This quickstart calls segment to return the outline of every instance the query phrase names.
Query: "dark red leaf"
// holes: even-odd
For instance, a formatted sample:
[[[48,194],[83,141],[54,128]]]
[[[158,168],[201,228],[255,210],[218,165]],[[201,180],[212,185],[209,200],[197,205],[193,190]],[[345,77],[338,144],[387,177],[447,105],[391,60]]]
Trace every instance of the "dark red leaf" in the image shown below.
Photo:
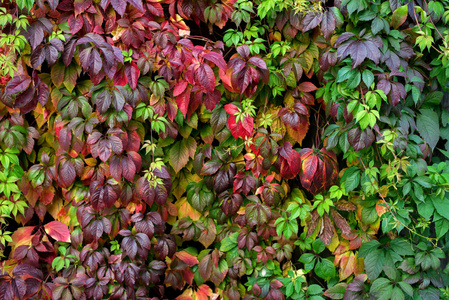
[[[74,3],[75,15],[77,15],[83,12],[92,4],[92,0],[75,0]]]
[[[326,40],[329,40],[334,31],[336,26],[335,22],[335,18],[331,11],[328,10],[324,12],[322,20],[320,26],[322,32]]]
[[[78,15],[76,18],[75,15],[70,15],[70,16],[68,19],[68,23],[72,35],[76,34],[83,26],[83,19],[81,15]]]
[[[67,160],[63,160],[60,164],[59,169],[59,175],[58,180],[63,188],[68,188],[74,181],[76,176],[76,172],[74,167],[72,163],[71,162]]]
[[[136,63],[132,62],[133,63],[127,64],[125,66],[125,73],[129,84],[132,89],[135,89],[137,86],[137,81],[139,77],[139,69]]]
[[[6,86],[5,90],[5,94],[7,95],[11,95],[16,94],[16,93],[25,91],[30,84],[32,79],[28,76],[24,75],[18,75],[11,79]]]
[[[222,55],[219,54],[215,52],[209,52],[207,53],[202,55],[205,59],[212,62],[218,67],[224,71],[226,71],[227,67],[226,63]]]
[[[210,92],[213,92],[215,88],[215,76],[213,71],[209,65],[205,64],[201,64],[195,72],[194,74],[195,76],[195,81],[199,83],[205,89]]]
[[[251,57],[248,61],[248,63],[252,64],[261,69],[267,69],[267,67],[265,62],[262,58],[254,56],[255,57]]]

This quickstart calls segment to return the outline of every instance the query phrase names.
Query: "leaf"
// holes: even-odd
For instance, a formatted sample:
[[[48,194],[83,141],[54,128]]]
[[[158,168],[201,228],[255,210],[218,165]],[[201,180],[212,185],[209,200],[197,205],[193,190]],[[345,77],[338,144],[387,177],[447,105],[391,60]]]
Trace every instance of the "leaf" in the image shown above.
[[[359,127],[358,127],[351,129],[348,133],[348,141],[351,146],[353,146],[355,151],[359,151],[363,149],[367,148],[374,142],[375,138],[375,136],[371,129],[367,128],[366,129],[362,131]]]
[[[202,55],[205,59],[210,61],[212,62],[218,67],[224,71],[226,71],[227,67],[226,63],[222,55],[219,54],[215,52],[209,52]]]
[[[76,174],[75,169],[73,165],[70,161],[65,160],[60,164],[59,169],[59,178],[58,178],[60,183],[63,188],[68,188],[75,180]]]
[[[323,279],[328,280],[333,277],[334,277],[336,272],[334,264],[330,261],[326,259],[319,259],[316,264],[315,269],[315,274],[319,277]]]
[[[326,290],[323,294],[325,296],[330,298],[331,299],[343,299],[345,292],[347,288],[347,284],[345,283],[339,283]]]
[[[369,89],[374,81],[374,75],[369,69],[365,69],[362,74],[362,79],[365,84]]]
[[[70,242],[70,232],[67,226],[68,225],[66,225],[59,221],[53,221],[44,225],[45,232],[53,238],[58,241],[65,242]]]
[[[398,8],[393,12],[392,17],[391,23],[390,23],[393,28],[397,29],[406,21],[408,14],[408,5],[403,5]]]
[[[304,26],[302,30],[304,32],[306,32],[318,26],[320,23],[323,17],[323,14],[320,12],[310,12],[303,18],[302,22],[303,26]]]
[[[64,76],[66,67],[64,64],[60,63],[56,64],[54,64],[51,69],[51,77],[53,84],[57,87],[61,86],[64,80]]]
[[[336,25],[335,18],[332,12],[330,11],[325,11],[320,25],[321,30],[326,40],[329,40],[335,29]]]
[[[183,250],[176,253],[175,252],[175,256],[185,263],[190,267],[192,267],[197,264],[199,263],[197,257],[191,254],[186,251]]]
[[[438,114],[434,110],[428,109],[421,109],[418,114],[416,123],[417,129],[424,141],[426,141],[432,150],[436,147],[440,136],[439,121]]]
[[[125,74],[129,84],[132,89],[136,89],[137,85],[137,81],[139,77],[139,73],[140,73],[139,69],[136,63],[132,62],[133,63],[127,64],[125,66]]]
[[[219,250],[223,252],[228,252],[233,249],[233,248],[238,247],[237,238],[237,237],[239,233],[237,232],[227,236],[221,241],[221,245]]]
[[[199,83],[203,88],[210,92],[213,92],[215,88],[215,76],[213,71],[209,65],[205,64],[201,64],[195,72],[194,74],[195,76],[195,81]]]
[[[177,173],[184,167],[185,167],[189,160],[189,149],[186,144],[186,143],[185,139],[181,141],[177,141],[171,148],[169,152],[169,161],[175,172]]]
[[[447,220],[449,220],[449,199],[446,197],[442,199],[440,197],[436,196],[430,196],[427,201],[431,200],[435,209],[438,213],[439,214]]]
[[[79,15],[75,17],[75,15],[70,15],[70,16],[68,19],[68,24],[70,28],[70,31],[72,35],[76,34],[83,26],[83,19],[81,15]]]
[[[293,149],[291,144],[287,140],[283,146],[279,148],[279,155],[280,171],[282,175],[285,179],[289,179],[293,178],[300,172],[301,168],[301,156],[297,151]]]
[[[92,4],[92,0],[75,0],[74,3],[75,15],[77,15],[83,12]]]
[[[11,95],[15,94],[19,92],[25,91],[30,84],[32,79],[28,76],[24,75],[18,75],[11,79],[6,86],[5,90],[5,94],[7,95]]]

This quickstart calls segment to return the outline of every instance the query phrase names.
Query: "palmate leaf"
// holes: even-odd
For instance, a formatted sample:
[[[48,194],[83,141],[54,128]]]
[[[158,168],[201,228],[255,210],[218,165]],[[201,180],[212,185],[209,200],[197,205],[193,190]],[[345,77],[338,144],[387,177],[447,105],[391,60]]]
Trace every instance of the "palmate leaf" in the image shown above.
[[[339,36],[337,40],[335,45],[338,47],[337,52],[337,56],[342,59],[349,56],[353,59],[352,67],[354,68],[358,66],[367,58],[371,60],[376,64],[379,64],[381,55],[379,48],[383,46],[381,40],[377,37],[373,37],[369,34],[365,34],[364,36],[359,39],[352,39],[355,35],[350,32],[346,32]]]

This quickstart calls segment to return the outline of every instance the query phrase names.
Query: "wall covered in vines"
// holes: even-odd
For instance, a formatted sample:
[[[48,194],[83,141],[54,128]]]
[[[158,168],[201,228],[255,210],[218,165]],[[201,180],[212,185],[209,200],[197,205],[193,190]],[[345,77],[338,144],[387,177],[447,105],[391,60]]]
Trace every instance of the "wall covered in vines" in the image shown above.
[[[174,299],[183,300],[232,299],[395,299],[449,299],[449,98],[445,91],[449,88],[449,0],[347,0],[321,1],[287,0],[1,0],[0,13],[0,299]]]

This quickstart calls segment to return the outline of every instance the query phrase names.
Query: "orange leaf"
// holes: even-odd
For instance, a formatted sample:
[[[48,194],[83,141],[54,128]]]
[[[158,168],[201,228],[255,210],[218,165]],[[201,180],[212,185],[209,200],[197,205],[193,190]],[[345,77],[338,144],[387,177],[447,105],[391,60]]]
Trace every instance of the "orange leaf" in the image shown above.
[[[212,290],[211,289],[208,285],[204,284],[200,286],[199,287],[197,291],[196,291],[194,295],[194,299],[201,300],[209,300],[209,298],[212,294]]]
[[[199,262],[196,256],[192,255],[189,253],[183,250],[176,253],[175,254],[179,259],[185,263],[190,267],[191,267],[199,263]]]

